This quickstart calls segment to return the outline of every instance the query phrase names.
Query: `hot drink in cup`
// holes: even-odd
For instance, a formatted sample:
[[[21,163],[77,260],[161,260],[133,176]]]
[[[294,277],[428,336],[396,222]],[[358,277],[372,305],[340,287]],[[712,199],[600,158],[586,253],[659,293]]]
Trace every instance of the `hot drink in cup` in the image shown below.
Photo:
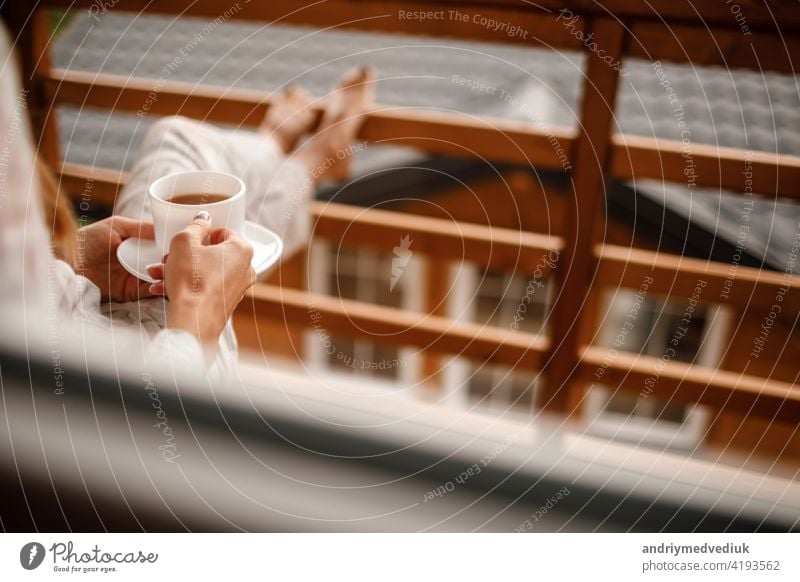
[[[155,233],[156,244],[165,255],[168,251],[170,242],[175,234],[191,223],[199,211],[204,210],[210,215],[214,227],[225,227],[243,235],[245,222],[245,185],[240,179],[232,175],[220,172],[204,171],[191,171],[171,174],[154,181],[149,188]]]

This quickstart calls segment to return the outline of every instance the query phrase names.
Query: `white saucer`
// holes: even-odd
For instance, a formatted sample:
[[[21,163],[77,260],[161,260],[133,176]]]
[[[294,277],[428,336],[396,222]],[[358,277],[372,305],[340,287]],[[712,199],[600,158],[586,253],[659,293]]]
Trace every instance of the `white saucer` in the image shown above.
[[[116,255],[123,268],[136,277],[152,284],[158,282],[147,274],[146,266],[160,263],[163,256],[154,241],[135,238],[129,238],[122,242],[117,249]],[[277,262],[281,255],[283,248],[282,239],[272,231],[248,220],[245,224],[244,238],[252,245],[254,251],[252,265],[257,275],[261,275]]]

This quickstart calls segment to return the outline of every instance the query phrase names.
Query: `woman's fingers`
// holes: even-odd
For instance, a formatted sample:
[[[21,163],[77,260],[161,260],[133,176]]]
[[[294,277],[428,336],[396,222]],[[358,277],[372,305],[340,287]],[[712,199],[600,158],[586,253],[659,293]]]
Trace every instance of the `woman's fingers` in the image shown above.
[[[241,236],[234,232],[231,232],[226,235],[226,239],[219,244],[223,249],[229,252],[233,249],[235,253],[237,253],[249,264],[253,257],[254,251],[252,245]]]
[[[164,279],[164,267],[163,263],[157,263],[146,266],[146,270],[148,275],[152,278],[160,281]]]
[[[174,235],[170,243],[169,254],[177,253],[185,259],[185,253],[190,253],[192,247],[202,246],[206,240],[211,229],[211,218],[207,211],[200,211],[194,218],[191,224],[187,225],[185,228]]]
[[[213,229],[209,236],[209,245],[218,245],[225,244],[231,247],[235,247],[237,250],[241,251],[248,261],[252,259],[253,255],[253,250],[252,246],[249,242],[236,232],[226,228]]]
[[[151,295],[157,296],[161,295],[165,295],[164,272],[164,263],[157,263],[146,266],[146,270],[148,275],[152,278],[157,280],[157,283],[151,284],[144,282],[143,285],[147,288],[147,292]],[[166,260],[166,255],[164,259]]]
[[[200,210],[195,216],[191,224],[186,227],[183,232],[188,232],[193,245],[202,245],[206,241],[211,230],[211,225],[212,221],[208,212],[204,210]]]
[[[165,289],[165,285],[163,281],[155,284],[149,285],[148,289],[149,293],[155,296],[161,296],[165,295],[166,291]]]
[[[209,244],[213,245],[220,244],[226,241],[231,240],[237,237],[242,238],[237,233],[230,229],[221,227],[219,228],[215,228],[210,232],[209,237]]]
[[[120,236],[124,240],[128,238],[139,238],[151,240],[154,239],[154,227],[152,222],[137,221],[123,216],[113,216],[111,219],[112,223],[112,227]]]
[[[138,287],[138,294],[136,298],[140,300],[150,297],[154,295],[151,290],[152,285],[149,283],[144,281],[140,281]]]

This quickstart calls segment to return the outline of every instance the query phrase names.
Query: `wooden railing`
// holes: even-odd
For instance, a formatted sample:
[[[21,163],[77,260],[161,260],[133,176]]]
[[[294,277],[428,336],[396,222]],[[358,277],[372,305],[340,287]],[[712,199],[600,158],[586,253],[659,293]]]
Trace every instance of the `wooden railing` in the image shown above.
[[[314,304],[332,332],[356,335],[374,331],[373,341],[461,355],[478,360],[543,371],[545,382],[537,403],[542,409],[574,414],[598,366],[605,366],[604,378],[623,390],[639,392],[647,378],[658,373],[657,396],[795,423],[800,419],[800,388],[768,378],[629,354],[609,358],[607,349],[589,345],[598,296],[605,289],[639,287],[644,277],[652,278],[650,293],[689,299],[700,277],[707,283],[705,298],[726,295],[725,303],[739,310],[768,310],[779,290],[783,290],[783,314],[800,311],[800,277],[739,266],[732,282],[727,265],[600,243],[596,226],[602,217],[605,185],[611,179],[648,178],[684,182],[683,143],[614,133],[613,117],[620,72],[606,63],[629,57],[794,73],[793,62],[800,62],[800,15],[790,3],[746,4],[749,33],[746,37],[725,3],[702,2],[613,0],[604,2],[540,0],[533,4],[508,0],[449,2],[331,0],[306,6],[301,2],[287,0],[241,4],[232,19],[417,34],[584,51],[587,57],[579,129],[575,132],[520,122],[376,105],[367,115],[360,138],[369,141],[392,140],[430,153],[482,158],[562,171],[563,166],[550,142],[554,135],[569,156],[572,191],[564,208],[564,231],[555,236],[313,202],[314,237],[390,251],[402,235],[412,235],[415,250],[440,260],[467,260],[502,271],[531,272],[545,255],[555,250],[559,256],[554,274],[559,287],[550,318],[549,339],[509,330],[451,321],[439,315],[421,315],[264,284],[256,285],[251,293],[257,316],[309,327],[308,306]],[[153,85],[149,80],[51,69],[48,57],[51,40],[45,20],[46,7],[92,8],[96,1],[51,0],[40,2],[30,21],[17,12],[25,71],[45,156],[60,172],[65,187],[77,195],[90,188],[93,201],[111,206],[125,174],[60,162],[52,107],[62,104],[137,112],[147,100]],[[743,192],[747,185],[758,196],[800,198],[800,157],[691,144],[697,185]],[[163,82],[149,112],[155,115],[181,114],[209,121],[251,126],[258,123],[271,103],[259,92]],[[227,9],[223,2],[200,0],[180,9],[165,3],[119,0],[112,10],[218,17]],[[454,21],[427,20],[410,25],[397,17],[400,10],[455,10],[467,17]],[[472,23],[474,15],[514,23],[529,32],[525,39],[511,38]],[[564,4],[577,18],[569,31],[557,18]],[[589,51],[574,31],[592,35],[594,45]],[[741,170],[747,161],[752,173],[747,184]]]

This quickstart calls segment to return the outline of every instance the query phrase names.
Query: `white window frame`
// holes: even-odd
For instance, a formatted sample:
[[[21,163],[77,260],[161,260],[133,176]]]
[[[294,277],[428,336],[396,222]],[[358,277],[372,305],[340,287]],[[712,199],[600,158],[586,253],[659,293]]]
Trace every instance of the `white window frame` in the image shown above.
[[[606,386],[592,384],[588,389],[583,408],[586,418],[583,431],[594,436],[667,448],[686,450],[694,450],[703,442],[711,416],[710,409],[699,405],[687,406],[686,415],[682,423],[651,419],[645,416],[649,406],[655,406],[655,401],[645,402],[640,416],[632,416],[606,411],[606,405],[612,393]],[[725,339],[730,328],[731,316],[730,310],[722,306],[709,305],[700,343],[700,349],[693,363],[709,367],[718,367],[721,363]],[[600,331],[600,345],[611,346],[618,331],[623,325],[630,303],[617,300],[619,292],[634,295],[633,291],[619,290],[606,300],[606,313],[610,314]],[[660,357],[669,339],[666,335],[667,318],[663,316],[663,304],[653,334],[662,336],[660,342],[650,341],[646,355]]]
[[[309,290],[313,293],[331,296],[329,274],[332,270],[334,248],[328,241],[314,240],[310,244],[308,255]],[[412,256],[397,284],[401,288],[403,295],[400,309],[421,312],[424,306],[424,292],[425,260],[417,253]],[[398,368],[398,375],[395,381],[377,377],[366,379],[371,383],[395,388],[399,385],[414,386],[421,374],[421,364],[417,348],[401,347],[398,351],[398,358],[407,364]],[[306,364],[316,371],[350,378],[354,377],[335,369],[330,363],[323,345],[323,340],[317,331],[311,329],[304,332],[304,351]],[[356,272],[369,267],[367,257],[356,247],[357,257]],[[359,346],[366,346],[367,340],[354,338],[356,357],[358,357]],[[362,301],[374,301],[374,298],[363,298]],[[362,278],[357,277],[357,285]],[[370,358],[361,357],[365,361]]]

